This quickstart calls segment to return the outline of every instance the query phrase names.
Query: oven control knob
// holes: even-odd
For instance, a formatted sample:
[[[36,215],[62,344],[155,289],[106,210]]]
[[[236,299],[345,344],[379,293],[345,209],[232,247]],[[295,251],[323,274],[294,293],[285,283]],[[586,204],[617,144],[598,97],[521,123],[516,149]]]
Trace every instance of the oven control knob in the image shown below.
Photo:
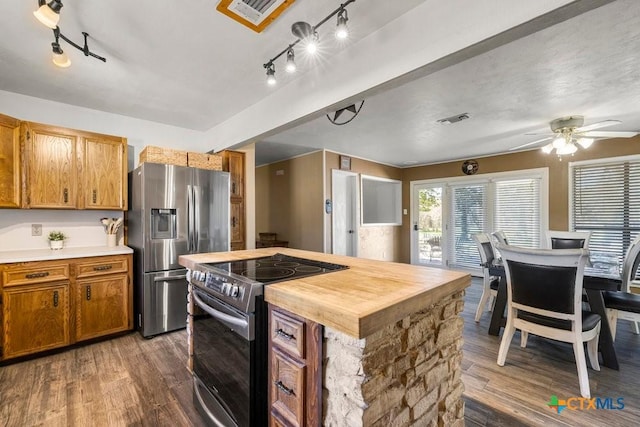
[[[237,298],[239,294],[239,287],[236,285],[232,285],[231,288],[230,296]]]

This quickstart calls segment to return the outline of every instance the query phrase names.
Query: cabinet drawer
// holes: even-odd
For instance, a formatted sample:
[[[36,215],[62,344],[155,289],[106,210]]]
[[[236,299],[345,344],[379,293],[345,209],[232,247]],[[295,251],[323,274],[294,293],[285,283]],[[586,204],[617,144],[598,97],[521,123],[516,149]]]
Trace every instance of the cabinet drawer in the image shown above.
[[[8,286],[21,285],[35,283],[43,283],[69,279],[69,264],[45,265],[37,265],[13,266],[3,271],[2,276],[4,286]]]
[[[304,364],[288,357],[283,353],[275,349],[272,352],[271,403],[271,414],[276,419],[281,419],[286,425],[293,426],[300,426],[304,425],[305,379],[305,372],[306,368]]]
[[[83,262],[78,262],[76,265],[76,277],[79,278],[90,277],[108,274],[127,272],[128,270],[128,265],[126,257],[119,258],[111,257],[106,257],[103,259],[95,259],[91,261]]]
[[[272,343],[278,346],[293,356],[303,359],[305,358],[305,322],[301,319],[293,317],[278,310],[272,310],[271,314],[270,331]]]

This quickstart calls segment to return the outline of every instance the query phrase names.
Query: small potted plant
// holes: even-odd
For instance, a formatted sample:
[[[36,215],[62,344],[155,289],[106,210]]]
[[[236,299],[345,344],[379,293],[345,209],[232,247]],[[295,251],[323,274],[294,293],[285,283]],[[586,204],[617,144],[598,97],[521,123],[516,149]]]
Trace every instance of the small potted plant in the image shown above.
[[[60,231],[51,231],[48,235],[49,245],[50,243],[50,248],[54,250],[61,249],[62,249],[64,244],[64,240],[66,237],[64,233]]]

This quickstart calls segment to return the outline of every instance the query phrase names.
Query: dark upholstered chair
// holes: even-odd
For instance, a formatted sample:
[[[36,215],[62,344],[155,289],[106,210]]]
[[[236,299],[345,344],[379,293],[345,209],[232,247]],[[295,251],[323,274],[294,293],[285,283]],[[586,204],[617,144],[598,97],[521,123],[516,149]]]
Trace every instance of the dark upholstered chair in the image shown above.
[[[497,363],[503,367],[516,328],[523,334],[522,346],[526,347],[526,335],[530,333],[555,340],[572,343],[576,360],[581,396],[589,398],[590,394],[589,382],[583,343],[587,342],[588,353],[591,366],[595,370],[599,370],[598,355],[598,343],[601,321],[600,316],[594,313],[582,311],[582,285],[584,269],[590,252],[583,249],[566,249],[562,250],[540,249],[529,249],[511,246],[497,245],[504,261],[508,290],[507,322],[502,338]]]
[[[639,335],[640,331],[638,323],[640,320],[640,295],[631,293],[630,290],[630,284],[634,279],[640,263],[640,234],[631,244],[628,249],[623,262],[621,281],[621,291],[617,292],[613,291],[607,291],[603,293],[604,302],[608,312],[608,318],[613,339],[615,340],[618,319],[628,320],[632,322],[634,333]]]
[[[473,238],[477,245],[483,269],[483,291],[476,311],[475,320],[478,323],[486,305],[491,298],[494,302],[496,298],[499,281],[499,277],[491,276],[488,270],[488,265],[493,261],[495,257],[490,237],[487,233],[480,233],[473,236]]]
[[[573,232],[563,231],[547,230],[546,235],[547,248],[554,249],[577,249],[581,248],[588,249],[589,241],[592,232]]]

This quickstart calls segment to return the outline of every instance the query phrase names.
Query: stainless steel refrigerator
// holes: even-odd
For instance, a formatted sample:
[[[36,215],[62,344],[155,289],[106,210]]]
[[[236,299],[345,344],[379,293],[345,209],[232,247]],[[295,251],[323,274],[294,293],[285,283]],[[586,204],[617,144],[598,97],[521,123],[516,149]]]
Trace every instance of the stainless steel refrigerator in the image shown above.
[[[178,264],[178,256],[186,254],[212,252],[229,250],[230,240],[229,226],[230,204],[229,173],[162,164],[145,163],[129,173],[130,209],[127,214],[128,245],[134,249],[134,302],[136,327],[145,338],[165,332],[186,327],[187,285],[186,270]]]

